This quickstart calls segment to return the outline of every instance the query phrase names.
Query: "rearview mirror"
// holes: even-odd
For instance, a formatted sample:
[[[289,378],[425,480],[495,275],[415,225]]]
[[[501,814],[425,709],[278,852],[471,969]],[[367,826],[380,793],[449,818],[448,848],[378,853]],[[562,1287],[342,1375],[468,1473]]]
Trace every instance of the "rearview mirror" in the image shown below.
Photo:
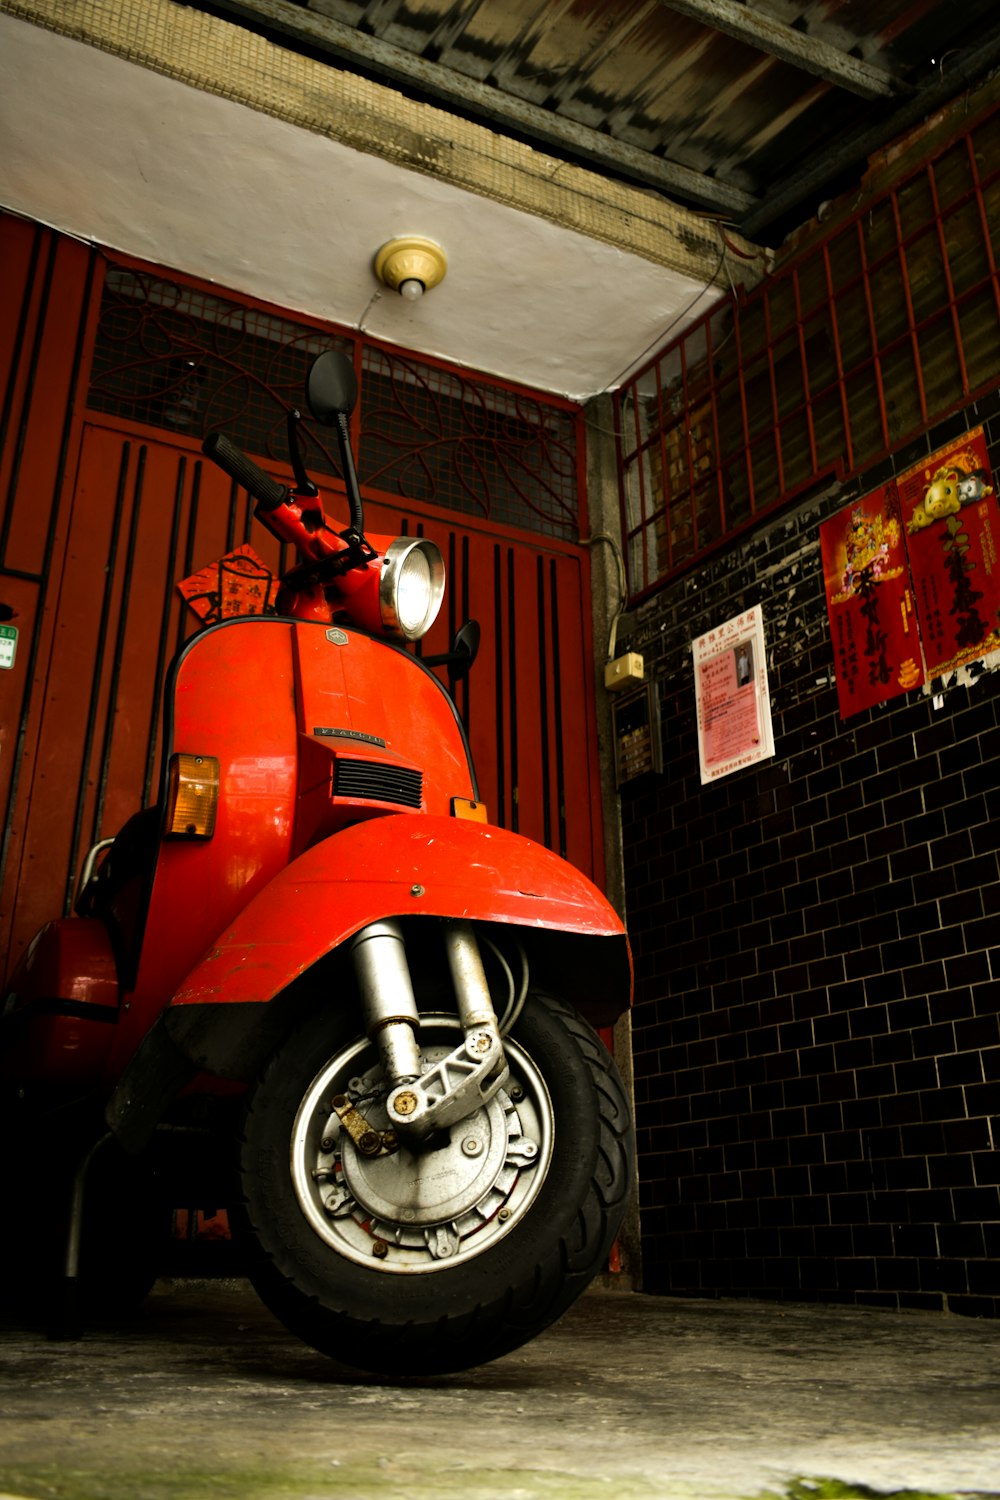
[[[308,374],[306,391],[309,408],[317,421],[330,426],[337,425],[337,417],[349,415],[353,410],[357,397],[358,383],[353,365],[346,355],[336,350],[328,350],[316,358]]]
[[[421,658],[423,665],[431,668],[443,665],[447,667],[450,680],[455,681],[460,680],[467,676],[477,656],[481,638],[481,630],[478,621],[470,619],[459,629],[448,652],[435,656],[426,656]]]

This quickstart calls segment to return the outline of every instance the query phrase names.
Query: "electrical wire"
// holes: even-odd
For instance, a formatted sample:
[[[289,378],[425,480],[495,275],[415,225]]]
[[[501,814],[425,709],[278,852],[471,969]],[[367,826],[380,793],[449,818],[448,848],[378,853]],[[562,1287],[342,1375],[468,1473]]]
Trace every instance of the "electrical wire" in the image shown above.
[[[508,995],[502,1018],[498,1023],[498,1030],[503,1033],[505,1020],[513,1008],[515,999],[515,991],[513,975],[511,969],[499,948],[488,938],[482,935],[482,940],[491,951],[506,975],[508,987]]]
[[[599,542],[604,542],[610,547],[617,567],[619,596],[618,605],[610,626],[606,661],[614,660],[619,622],[626,611],[628,600],[627,578],[623,553],[618,541],[608,533],[596,532],[585,539],[583,544],[589,546]]]
[[[523,946],[518,939],[514,939],[521,960],[522,972],[522,979],[519,991],[516,995],[512,971],[504,956],[497,946],[484,935],[482,939],[495,957],[506,975],[508,983],[508,1000],[498,1024],[499,1031],[503,1036],[513,1027],[520,1015],[527,996],[529,981],[529,969],[525,952]]]

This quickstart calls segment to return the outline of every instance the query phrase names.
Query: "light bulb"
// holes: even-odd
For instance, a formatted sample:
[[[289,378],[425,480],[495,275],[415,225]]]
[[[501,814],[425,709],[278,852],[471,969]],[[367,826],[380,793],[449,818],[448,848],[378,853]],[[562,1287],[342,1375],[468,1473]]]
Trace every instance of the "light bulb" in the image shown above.
[[[399,294],[407,300],[412,301],[420,300],[425,290],[423,282],[416,278],[407,278],[400,283],[399,290]]]

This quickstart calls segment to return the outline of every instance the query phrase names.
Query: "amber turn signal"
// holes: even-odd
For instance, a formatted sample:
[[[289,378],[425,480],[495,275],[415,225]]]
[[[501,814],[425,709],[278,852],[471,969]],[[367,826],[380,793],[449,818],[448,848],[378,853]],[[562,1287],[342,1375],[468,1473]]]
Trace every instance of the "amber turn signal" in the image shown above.
[[[452,815],[458,818],[483,823],[488,823],[488,815],[486,803],[459,798],[452,798],[451,805]]]
[[[220,790],[220,763],[216,757],[181,753],[175,753],[170,760],[166,832],[168,836],[209,839],[214,833]]]

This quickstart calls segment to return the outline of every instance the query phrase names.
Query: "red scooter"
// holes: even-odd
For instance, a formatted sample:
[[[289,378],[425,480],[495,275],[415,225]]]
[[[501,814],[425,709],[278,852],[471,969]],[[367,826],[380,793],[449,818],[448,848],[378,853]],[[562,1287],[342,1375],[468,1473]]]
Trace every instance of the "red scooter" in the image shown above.
[[[426,538],[367,538],[348,432],[357,383],[349,360],[329,351],[311,368],[307,395],[315,418],[336,428],[351,524],[335,530],[305,469],[289,413],[294,488],[280,486],[217,432],[203,450],[255,497],[257,517],[302,559],[282,581],[276,615],[227,618],[190,638],[170,668],[160,798],[87,858],[75,915],[42,928],[9,984],[0,1025],[0,1068],[7,1161],[20,1171],[5,1187],[7,1225],[29,1246],[52,1204],[63,1206],[62,1285],[72,1294],[142,1283],[150,1267],[141,1232],[165,1206],[224,1202],[246,1271],[265,1303],[301,1339],[350,1366],[396,1375],[450,1371],[485,1362],[526,1342],[560,1315],[605,1265],[625,1209],[634,1159],[631,1117],[616,1066],[592,1026],[610,1025],[630,1004],[631,966],[626,934],[610,905],[580,872],[540,846],[487,822],[460,717],[434,666],[456,678],[471,666],[479,633],[470,622],[444,657],[420,659],[405,647],[430,628],[444,593],[441,553]],[[116,1206],[117,1237],[99,1239],[109,1201]]]

